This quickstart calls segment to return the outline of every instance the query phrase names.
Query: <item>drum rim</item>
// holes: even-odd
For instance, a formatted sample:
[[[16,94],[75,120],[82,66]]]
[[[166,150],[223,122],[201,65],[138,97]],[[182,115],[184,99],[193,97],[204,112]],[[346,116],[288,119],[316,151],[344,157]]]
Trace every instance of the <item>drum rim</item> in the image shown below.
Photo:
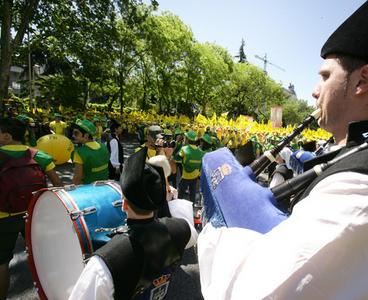
[[[28,260],[27,258],[28,263],[36,289],[41,300],[48,299],[46,295],[41,284],[36,268],[33,255],[32,241],[31,240],[32,217],[35,205],[40,195],[47,191],[51,190],[47,188],[43,188],[35,193],[32,197],[28,207],[25,229],[25,234],[26,250],[28,254]]]
[[[34,211],[35,205],[39,198],[43,193],[48,191],[54,194],[61,202],[65,209],[69,212],[73,209],[78,209],[77,205],[73,199],[68,193],[65,189],[61,188],[57,189],[49,188],[44,188],[37,191],[32,197],[27,211],[27,215],[25,229],[25,240],[27,248],[28,256],[28,262],[34,283],[35,286],[41,300],[47,300],[48,298],[42,286],[41,282],[39,278],[34,259],[33,252],[32,241],[31,237],[32,225],[32,218]],[[89,234],[88,230],[86,230],[87,226],[82,215],[76,220],[72,220],[73,227],[75,228],[75,232],[77,235],[82,255],[87,255],[93,253],[92,242],[91,238]],[[80,229],[82,229],[86,242],[85,240],[85,244],[81,235]],[[69,203],[67,203],[63,196],[66,198]],[[78,220],[81,222],[78,225]],[[62,196],[58,193],[61,192]]]
[[[75,229],[82,252],[82,255],[88,255],[93,253],[93,249],[92,240],[89,233],[87,224],[86,223],[83,216],[79,216],[76,220],[72,220],[73,225]],[[57,193],[57,197],[61,200],[68,212],[70,212],[74,209],[77,210],[79,209],[77,205],[74,200],[66,190],[62,189],[58,192],[61,192],[71,204],[69,207],[67,202],[66,204],[65,199],[64,199]],[[85,241],[84,241],[80,230],[78,229],[81,229],[85,238]]]

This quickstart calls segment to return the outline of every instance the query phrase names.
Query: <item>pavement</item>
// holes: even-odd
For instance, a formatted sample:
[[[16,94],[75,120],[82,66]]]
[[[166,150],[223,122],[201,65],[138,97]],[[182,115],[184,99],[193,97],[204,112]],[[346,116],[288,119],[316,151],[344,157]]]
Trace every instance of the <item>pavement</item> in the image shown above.
[[[170,284],[168,294],[166,299],[171,300],[198,300],[203,299],[200,287],[198,262],[196,252],[194,247],[193,247],[185,251],[181,264],[175,273]],[[14,257],[10,264],[10,286],[7,299],[12,300],[30,300],[39,299],[37,292],[33,285],[33,280],[28,266],[27,257],[25,251],[25,243],[23,237],[20,235],[17,241]],[[56,167],[56,170],[64,184],[69,184],[73,175],[73,167],[71,163],[67,163]],[[124,156],[127,157],[131,154],[138,145],[132,138],[125,140],[123,140]],[[57,253],[55,253],[55,259],[57,259]]]

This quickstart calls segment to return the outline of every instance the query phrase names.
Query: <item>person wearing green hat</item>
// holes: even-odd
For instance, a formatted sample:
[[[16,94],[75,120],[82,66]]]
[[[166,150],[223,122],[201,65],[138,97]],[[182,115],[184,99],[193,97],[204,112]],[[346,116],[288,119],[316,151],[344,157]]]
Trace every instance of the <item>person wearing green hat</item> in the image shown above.
[[[192,130],[187,131],[189,132],[184,133],[186,145],[182,147],[179,153],[182,159],[182,163],[183,171],[181,179],[179,183],[178,194],[179,192],[179,198],[183,199],[185,196],[185,192],[188,187],[189,189],[189,200],[193,203],[195,203],[196,194],[197,188],[197,184],[200,174],[202,163],[202,159],[205,153],[201,149],[197,147],[197,134]]]
[[[86,119],[81,120],[79,118],[72,126],[73,128],[72,135],[75,142],[81,145],[75,149],[72,154],[72,161],[75,163],[74,176],[71,184],[87,184],[95,181],[108,179],[108,164],[110,155],[106,146],[98,142],[93,141],[93,137],[96,133],[96,128],[93,123]]]
[[[23,143],[28,146],[35,147],[37,143],[36,141],[35,128],[35,123],[33,119],[29,117],[25,114],[20,114],[15,118],[25,125],[26,129],[25,134],[23,139]]]
[[[54,116],[55,120],[51,122],[50,121],[49,127],[51,131],[51,133],[56,134],[65,135],[66,127],[67,129],[67,125],[66,123],[62,121],[62,115],[58,113],[55,113]]]
[[[211,136],[207,133],[206,133],[201,137],[200,142],[200,149],[206,153],[212,151],[212,141]]]

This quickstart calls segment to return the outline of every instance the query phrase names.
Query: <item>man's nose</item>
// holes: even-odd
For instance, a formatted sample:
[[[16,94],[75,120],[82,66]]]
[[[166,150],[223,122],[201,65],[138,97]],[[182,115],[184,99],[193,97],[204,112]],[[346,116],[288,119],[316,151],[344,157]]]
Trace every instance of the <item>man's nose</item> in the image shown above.
[[[312,96],[316,99],[318,99],[320,95],[320,91],[319,86],[316,86],[313,91],[312,94]]]

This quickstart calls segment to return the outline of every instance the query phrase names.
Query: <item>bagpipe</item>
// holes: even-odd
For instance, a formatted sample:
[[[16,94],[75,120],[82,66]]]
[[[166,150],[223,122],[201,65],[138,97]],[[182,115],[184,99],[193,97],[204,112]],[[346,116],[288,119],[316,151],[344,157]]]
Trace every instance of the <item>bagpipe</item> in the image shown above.
[[[313,121],[319,118],[320,114],[320,110],[316,110],[299,126],[273,149],[264,153],[261,157],[248,166],[244,167],[238,162],[228,148],[222,148],[213,152],[207,153],[203,158],[202,164],[201,185],[204,209],[203,218],[204,223],[209,222],[215,227],[238,227],[253,230],[263,234],[268,232],[273,228],[288,218],[288,214],[278,208],[278,203],[283,200],[296,194],[304,189],[318,176],[325,170],[339,161],[352,154],[362,150],[368,148],[368,141],[342,155],[335,158],[328,162],[317,165],[311,169],[271,189],[263,187],[256,182],[256,176],[258,175],[274,161],[278,153],[297,135]]]

